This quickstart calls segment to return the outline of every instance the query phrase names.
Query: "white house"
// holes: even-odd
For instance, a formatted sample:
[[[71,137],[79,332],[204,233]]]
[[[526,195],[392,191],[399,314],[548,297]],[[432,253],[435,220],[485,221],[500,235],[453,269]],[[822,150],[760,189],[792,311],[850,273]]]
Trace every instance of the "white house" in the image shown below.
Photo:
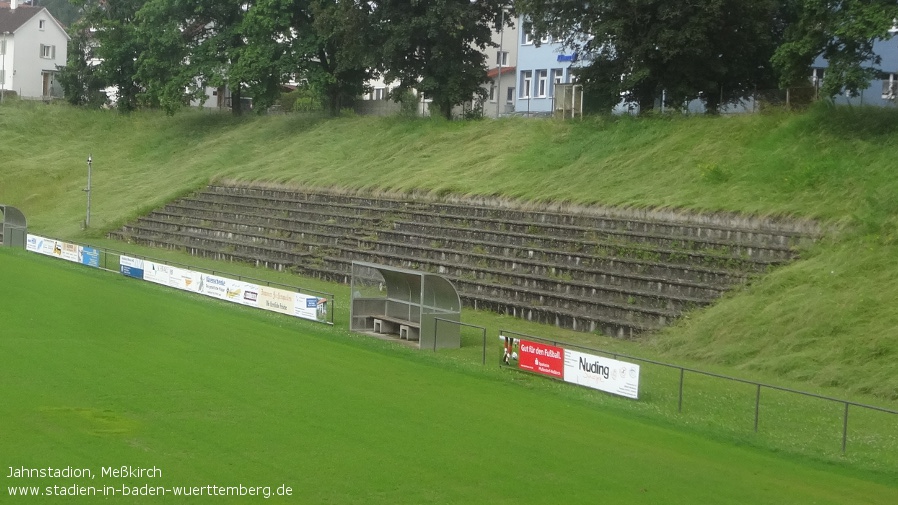
[[[50,13],[46,8],[23,5],[20,0],[0,3],[0,88],[3,92],[0,96],[4,96],[6,91],[13,91],[21,97],[28,99],[46,99],[52,97],[63,97],[62,89],[56,78],[57,68],[66,65],[68,43],[71,39],[63,27]]]

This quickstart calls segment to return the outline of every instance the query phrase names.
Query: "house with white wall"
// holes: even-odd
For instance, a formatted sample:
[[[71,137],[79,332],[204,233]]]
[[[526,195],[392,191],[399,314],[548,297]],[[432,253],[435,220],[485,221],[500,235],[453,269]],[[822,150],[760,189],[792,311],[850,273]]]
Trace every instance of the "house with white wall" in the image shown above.
[[[66,65],[68,43],[71,39],[64,28],[50,13],[46,8],[24,5],[18,0],[0,3],[0,90],[3,97],[7,91],[15,92],[19,97],[27,99],[46,99],[63,96],[62,88],[56,77],[57,69]]]
[[[516,68],[518,56],[518,23],[515,23],[510,27],[503,25],[499,31],[493,31],[492,40],[495,47],[488,46],[485,51],[488,70],[487,77],[489,81],[485,86],[488,99],[483,105],[483,112],[486,117],[500,117],[515,111]]]

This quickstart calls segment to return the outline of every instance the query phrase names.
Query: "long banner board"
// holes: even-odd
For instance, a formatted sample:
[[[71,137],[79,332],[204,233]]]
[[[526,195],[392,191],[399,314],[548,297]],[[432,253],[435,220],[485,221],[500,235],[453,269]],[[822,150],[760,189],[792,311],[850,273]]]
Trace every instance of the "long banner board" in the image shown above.
[[[30,234],[28,234],[26,240],[26,250],[32,252],[54,257],[81,264],[93,267],[99,267],[99,251],[93,248],[65,242]]]
[[[502,359],[504,364],[524,370],[567,382],[634,399],[638,399],[639,373],[640,369],[639,365],[599,356],[589,354],[539,342],[503,336],[499,336],[504,346]]]
[[[320,322],[327,322],[327,298],[319,297],[233,279],[226,277],[198,272],[143,259],[121,256],[119,261],[121,273],[127,276],[243,305],[254,307],[287,315]]]

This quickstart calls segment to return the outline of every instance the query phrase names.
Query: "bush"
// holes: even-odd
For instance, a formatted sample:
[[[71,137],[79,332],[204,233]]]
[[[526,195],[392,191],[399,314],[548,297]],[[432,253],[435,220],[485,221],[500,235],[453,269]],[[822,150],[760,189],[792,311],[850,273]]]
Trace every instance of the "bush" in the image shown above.
[[[286,112],[309,112],[322,110],[323,106],[320,96],[315,91],[308,87],[300,87],[295,90],[288,93],[283,93],[278,100],[276,104],[280,105],[282,110]]]

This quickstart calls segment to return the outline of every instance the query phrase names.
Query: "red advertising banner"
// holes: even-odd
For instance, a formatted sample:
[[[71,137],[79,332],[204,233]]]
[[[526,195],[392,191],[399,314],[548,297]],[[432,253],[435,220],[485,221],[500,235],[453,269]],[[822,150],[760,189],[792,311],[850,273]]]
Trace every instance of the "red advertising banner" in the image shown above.
[[[563,378],[564,370],[564,350],[558,347],[524,340],[520,340],[519,347],[518,360],[519,368],[549,376],[555,378]]]

